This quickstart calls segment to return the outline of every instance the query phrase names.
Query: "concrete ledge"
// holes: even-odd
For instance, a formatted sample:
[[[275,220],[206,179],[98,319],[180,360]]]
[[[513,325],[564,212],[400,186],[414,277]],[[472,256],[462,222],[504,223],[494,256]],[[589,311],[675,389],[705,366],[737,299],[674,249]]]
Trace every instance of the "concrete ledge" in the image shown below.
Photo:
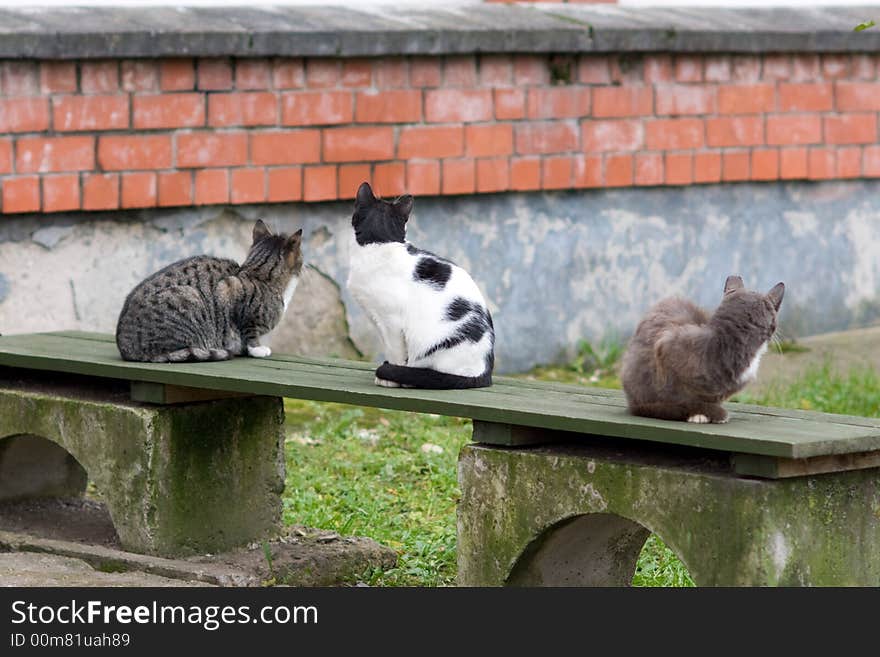
[[[21,8],[0,10],[0,58],[69,59],[182,56],[346,56],[433,55],[481,52],[507,53],[520,52],[856,52],[880,50],[880,29],[855,33],[852,28],[865,19],[880,14],[880,7],[781,8],[777,9],[634,8],[570,5],[468,5],[430,9],[399,8],[390,6],[359,9],[338,7],[196,8]]]

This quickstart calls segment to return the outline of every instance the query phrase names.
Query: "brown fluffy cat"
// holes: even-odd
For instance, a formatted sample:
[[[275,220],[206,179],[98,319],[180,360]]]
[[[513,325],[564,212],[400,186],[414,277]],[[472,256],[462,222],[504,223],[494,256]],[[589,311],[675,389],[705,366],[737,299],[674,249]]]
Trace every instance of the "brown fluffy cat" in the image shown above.
[[[255,357],[265,357],[271,354],[269,347],[260,345],[259,339],[273,329],[282,318],[298,281],[303,263],[301,248],[301,230],[292,235],[272,234],[262,221],[258,219],[253,230],[253,242],[243,265],[232,260],[205,256],[196,256],[172,264],[153,274],[136,286],[126,299],[117,324],[116,343],[124,360],[154,362],[222,360],[245,354]]]
[[[665,299],[650,309],[638,326],[623,357],[621,377],[630,412],[635,415],[670,420],[725,423],[729,416],[720,404],[756,377],[760,359],[776,329],[776,318],[784,293],[784,283],[779,283],[766,294],[745,290],[740,276],[731,276],[726,279],[723,300],[712,316],[689,301],[679,298]]]

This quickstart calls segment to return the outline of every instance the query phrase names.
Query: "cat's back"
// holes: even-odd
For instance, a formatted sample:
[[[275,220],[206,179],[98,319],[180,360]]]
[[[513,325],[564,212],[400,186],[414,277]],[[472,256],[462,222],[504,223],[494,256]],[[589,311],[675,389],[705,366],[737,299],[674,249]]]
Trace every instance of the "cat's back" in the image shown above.
[[[673,328],[689,325],[695,325],[700,326],[705,324],[710,320],[707,312],[689,300],[678,297],[670,297],[659,302],[649,309],[641,321],[636,331],[636,335],[652,338],[656,338],[658,333]]]
[[[230,259],[218,258],[210,256],[200,255],[180,260],[168,265],[147,277],[133,289],[132,294],[145,291],[154,291],[173,286],[186,285],[202,288],[211,288],[224,278],[237,274],[240,268],[237,262]]]

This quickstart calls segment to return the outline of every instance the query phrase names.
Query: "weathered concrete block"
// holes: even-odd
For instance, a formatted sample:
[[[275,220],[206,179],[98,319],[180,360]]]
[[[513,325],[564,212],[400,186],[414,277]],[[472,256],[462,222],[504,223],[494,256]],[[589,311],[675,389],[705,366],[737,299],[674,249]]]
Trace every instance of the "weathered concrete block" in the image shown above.
[[[698,585],[880,585],[880,468],[779,480],[744,479],[715,467],[680,463],[627,462],[623,456],[597,455],[588,448],[557,447],[517,449],[465,445],[459,459],[459,481],[462,493],[458,514],[458,584],[470,586],[519,585],[630,585],[641,548],[650,531],[658,534],[681,559]]]
[[[283,408],[280,398],[265,397],[239,398],[175,406],[153,406],[70,397],[44,392],[0,389],[0,440],[24,434],[43,437],[63,448],[83,467],[104,498],[123,546],[130,551],[170,556],[226,550],[274,534],[279,524],[284,477],[283,444]]]
[[[78,497],[85,491],[87,484],[87,474],[80,464],[67,452],[56,444],[39,436],[27,435],[20,435],[6,438],[0,442],[0,501],[40,497]]]

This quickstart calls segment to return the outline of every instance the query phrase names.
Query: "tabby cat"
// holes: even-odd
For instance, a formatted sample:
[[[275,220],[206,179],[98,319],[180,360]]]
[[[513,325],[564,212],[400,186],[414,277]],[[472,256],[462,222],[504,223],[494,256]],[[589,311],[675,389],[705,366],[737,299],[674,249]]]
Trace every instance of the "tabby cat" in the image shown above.
[[[123,358],[130,361],[165,362],[223,360],[247,353],[251,357],[265,357],[271,354],[270,348],[260,344],[260,338],[271,331],[280,321],[298,283],[303,264],[301,249],[302,229],[292,235],[274,234],[259,219],[253,229],[253,241],[244,263],[240,265],[233,260],[201,255],[178,261],[153,274],[137,285],[127,297],[118,320],[116,335],[117,346]]]
[[[663,300],[650,309],[638,326],[623,357],[621,377],[630,412],[634,415],[699,423],[725,423],[729,416],[720,404],[756,378],[760,360],[776,330],[776,319],[784,294],[784,283],[779,283],[766,294],[745,290],[740,276],[729,276],[726,281],[721,303],[712,316],[686,299],[676,298]]]

